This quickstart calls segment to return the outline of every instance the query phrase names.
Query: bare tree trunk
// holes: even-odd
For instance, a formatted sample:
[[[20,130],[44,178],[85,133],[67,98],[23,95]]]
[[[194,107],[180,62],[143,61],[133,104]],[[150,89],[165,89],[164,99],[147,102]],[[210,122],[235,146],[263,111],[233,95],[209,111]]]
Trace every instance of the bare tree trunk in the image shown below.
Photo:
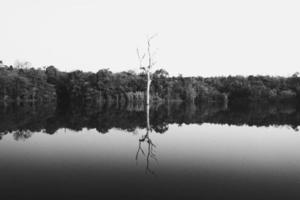
[[[150,105],[150,91],[151,81],[150,74],[150,70],[148,70],[147,73],[147,103],[146,101],[147,106]]]
[[[150,128],[150,104],[147,104],[146,109],[147,124],[147,136],[149,134]]]

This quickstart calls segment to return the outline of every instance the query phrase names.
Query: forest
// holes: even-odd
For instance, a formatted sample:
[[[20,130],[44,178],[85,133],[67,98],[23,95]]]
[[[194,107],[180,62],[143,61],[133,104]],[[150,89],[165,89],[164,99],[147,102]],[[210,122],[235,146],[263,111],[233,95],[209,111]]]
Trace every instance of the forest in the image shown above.
[[[22,66],[8,66],[0,62],[0,101],[6,103],[14,102],[19,104],[24,102],[39,103],[75,104],[79,103],[82,105],[101,104],[106,103],[123,105],[132,102],[144,102],[147,78],[145,72],[138,73],[131,70],[122,72],[114,73],[108,69],[100,69],[97,73],[89,72],[85,72],[78,70],[70,72],[63,72],[52,66],[41,68],[37,68]],[[151,74],[152,81],[150,90],[151,98],[151,102],[191,102],[197,104],[212,102],[227,104],[243,102],[299,102],[300,96],[300,78],[298,72],[289,77],[271,76],[238,76],[216,77],[203,77],[199,76],[195,77],[171,76],[163,69],[158,69]]]
[[[30,106],[31,105],[17,106],[11,105],[4,107],[0,105],[0,139],[6,135],[12,134],[16,140],[24,140],[30,138],[34,132],[41,132],[53,135],[60,129],[66,128],[75,131],[81,131],[85,128],[92,129],[96,129],[98,133],[107,134],[111,129],[115,128],[136,134],[138,130],[147,128],[146,117],[142,104],[129,104],[122,106],[116,107],[116,105],[94,105],[90,107],[82,106],[77,106],[65,107],[58,109],[45,103],[44,105]],[[171,125],[196,124],[200,125],[204,123],[227,125],[264,127],[275,126],[285,126],[297,132],[300,119],[300,111],[299,107],[289,104],[282,103],[278,104],[260,103],[251,103],[242,107],[232,107],[228,109],[221,105],[202,104],[198,106],[194,104],[187,104],[183,102],[176,102],[167,104],[156,104],[152,106],[150,111],[151,131],[161,134],[165,133]]]

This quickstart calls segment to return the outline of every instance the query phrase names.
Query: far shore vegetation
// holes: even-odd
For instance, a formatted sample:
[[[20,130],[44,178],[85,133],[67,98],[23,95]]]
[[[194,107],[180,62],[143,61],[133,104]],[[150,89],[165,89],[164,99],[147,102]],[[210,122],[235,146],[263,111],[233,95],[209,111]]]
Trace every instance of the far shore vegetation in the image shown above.
[[[24,102],[66,104],[74,103],[87,104],[101,104],[107,102],[111,102],[119,104],[125,104],[129,102],[145,102],[146,98],[145,94],[147,86],[147,74],[144,72],[137,73],[131,70],[122,72],[114,73],[107,69],[100,69],[97,73],[85,72],[78,70],[71,72],[63,72],[52,66],[41,68],[33,68],[28,62],[22,63],[18,63],[13,66],[7,66],[0,61],[0,102],[7,103],[20,103]],[[168,72],[163,69],[158,69],[151,74],[151,86],[150,91],[151,97],[150,102],[169,102],[173,101],[194,103],[197,104],[212,102],[225,104],[237,102],[299,102],[300,98],[300,79],[298,72],[289,77],[271,76],[245,76],[209,77],[194,76],[196,77],[169,76]],[[198,74],[201,75],[200,69]]]

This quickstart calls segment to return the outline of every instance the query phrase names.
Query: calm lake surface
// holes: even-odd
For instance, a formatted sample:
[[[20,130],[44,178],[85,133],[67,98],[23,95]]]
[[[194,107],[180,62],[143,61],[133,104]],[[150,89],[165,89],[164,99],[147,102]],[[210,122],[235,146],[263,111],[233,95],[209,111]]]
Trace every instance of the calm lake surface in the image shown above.
[[[123,106],[105,106],[98,108],[74,108],[56,109],[51,107],[19,106],[1,108],[0,117],[0,130],[1,134],[0,147],[0,177],[1,199],[37,198],[42,199],[179,199],[300,199],[300,135],[297,128],[300,123],[300,113],[298,107],[283,105],[253,105],[230,108],[213,105],[200,106],[190,105],[159,105],[151,109],[150,114],[151,129],[147,131],[147,116],[142,107],[137,105]]]

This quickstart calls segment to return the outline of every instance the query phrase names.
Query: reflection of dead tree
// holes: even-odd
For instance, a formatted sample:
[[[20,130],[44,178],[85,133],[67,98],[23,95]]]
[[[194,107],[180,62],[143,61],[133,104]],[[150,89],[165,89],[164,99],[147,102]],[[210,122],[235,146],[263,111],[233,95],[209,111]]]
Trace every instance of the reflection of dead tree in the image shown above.
[[[140,152],[145,156],[146,156],[146,166],[145,173],[155,174],[153,173],[155,172],[150,169],[150,160],[153,159],[156,161],[157,161],[156,156],[154,152],[155,145],[150,138],[149,134],[151,131],[149,113],[150,105],[147,105],[146,114],[147,112],[147,129],[146,134],[142,136],[143,137],[139,139],[139,144],[138,149],[136,155],[136,162],[138,161],[138,157],[140,153]],[[147,153],[146,155],[145,153],[142,147],[142,143],[143,143],[146,142],[148,146]]]
[[[147,128],[147,134],[141,137],[143,138],[139,139],[139,143],[138,150],[136,156],[136,161],[138,161],[138,157],[140,153],[140,152],[145,156],[146,156],[146,166],[145,173],[149,173],[154,174],[154,171],[150,169],[150,160],[153,159],[156,161],[157,161],[156,156],[154,152],[155,145],[152,141],[149,136],[149,132]],[[148,146],[147,153],[146,155],[143,149],[142,146],[143,141],[144,142],[146,142]]]

